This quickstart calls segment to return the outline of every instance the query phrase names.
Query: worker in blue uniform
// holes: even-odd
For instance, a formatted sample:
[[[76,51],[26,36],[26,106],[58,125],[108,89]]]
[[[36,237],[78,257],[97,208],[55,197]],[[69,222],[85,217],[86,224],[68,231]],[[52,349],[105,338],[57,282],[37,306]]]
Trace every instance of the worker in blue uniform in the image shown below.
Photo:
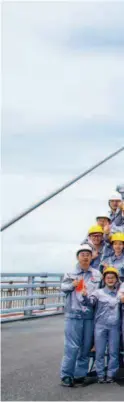
[[[112,383],[115,379],[116,374],[119,368],[119,356],[120,334],[120,303],[124,303],[124,296],[118,292],[117,287],[117,283],[119,279],[119,274],[117,269],[113,267],[107,267],[104,271],[103,275],[105,287],[101,289],[98,289],[90,296],[87,295],[87,291],[84,289],[82,292],[82,301],[84,298],[87,305],[96,305],[95,322],[95,338],[96,360],[96,370],[98,379],[98,383],[104,383],[105,381],[108,383]],[[107,371],[107,376],[105,380],[105,375],[104,358],[107,345],[108,344],[109,357]]]
[[[109,247],[110,256],[107,256],[108,250],[108,248],[107,244],[103,251],[103,254],[101,263],[100,267],[101,273],[103,267],[112,266],[118,269],[120,277],[124,278],[124,233],[118,233],[120,232],[113,234],[111,237],[111,247]],[[107,249],[107,253],[106,251]]]
[[[124,201],[123,203],[121,194],[116,191],[114,193],[110,195],[108,203],[109,203],[110,211],[109,216],[111,220],[111,224],[113,224],[113,223],[117,226],[123,225],[124,223]]]
[[[93,268],[99,270],[100,263],[102,258],[103,250],[103,248],[105,244],[103,237],[103,234],[104,232],[101,226],[97,225],[93,225],[95,226],[91,226],[88,231],[88,238],[87,242],[92,246],[93,250],[91,265]]]
[[[89,296],[96,288],[98,288],[101,280],[101,276],[100,272],[95,269],[91,268],[92,252],[92,248],[87,244],[83,244],[77,252],[78,263],[73,271],[69,273],[65,274],[61,287],[61,290],[66,294],[65,317],[65,333],[64,352],[64,356],[62,360],[61,369],[61,381],[62,385],[70,387],[74,385],[74,378],[80,378],[85,379],[88,371],[89,355],[90,350],[92,345],[93,334],[94,328],[94,310],[92,306],[88,307],[82,301],[82,299],[80,303],[80,293],[85,285]]]
[[[122,342],[122,350],[124,353],[124,304],[122,304],[121,315],[121,326]],[[119,290],[119,294],[120,296],[124,296],[124,276],[123,278],[123,283],[121,283]],[[124,354],[123,356],[123,366],[124,364]]]
[[[101,226],[104,231],[104,227],[107,225],[110,225],[111,224],[111,220],[110,215],[109,213],[103,210],[104,211],[99,211],[101,212],[97,214],[96,219],[97,225]]]

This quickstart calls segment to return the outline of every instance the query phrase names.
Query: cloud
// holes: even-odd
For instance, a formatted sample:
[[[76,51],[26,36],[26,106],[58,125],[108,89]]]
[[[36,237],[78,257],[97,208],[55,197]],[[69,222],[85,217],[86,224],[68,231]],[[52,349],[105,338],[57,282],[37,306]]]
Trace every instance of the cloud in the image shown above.
[[[80,4],[65,4],[23,3],[18,4],[14,3],[10,4],[3,4],[3,128],[4,134],[21,134],[26,132],[35,133],[39,132],[48,127],[54,126],[61,121],[74,120],[89,118],[90,119],[99,115],[124,121],[122,105],[124,101],[123,81],[124,61],[124,57],[123,52],[119,52],[117,58],[116,49],[120,48],[113,43],[120,33],[123,39],[123,3],[119,4],[92,5]],[[109,50],[103,51],[102,43],[99,42],[101,50],[100,54],[93,49],[94,34],[97,38],[96,42],[105,36],[105,42],[113,40]],[[80,49],[82,41],[82,34],[83,30],[87,34],[83,36],[84,50]],[[81,51],[75,52],[75,40],[76,46]],[[71,40],[71,48],[69,52],[69,41]],[[88,54],[86,49],[88,45]]]
[[[124,116],[123,112],[124,96],[124,55],[123,51],[124,29],[124,6],[123,2],[102,4],[94,3],[39,3],[35,2],[25,3],[3,3],[3,99],[2,122],[2,167],[3,171],[2,184],[3,195],[2,200],[2,213],[4,221],[11,218],[33,203],[85,170],[107,155],[123,145],[124,131]],[[107,207],[108,192],[123,180],[123,153],[118,156],[109,162],[33,213],[13,226],[2,234],[2,260],[3,270],[17,270],[64,271],[75,262],[75,249],[85,235],[90,224],[93,223],[98,210]]]
[[[123,145],[124,124],[119,123],[100,118],[81,121],[74,120],[73,124],[69,121],[61,122],[50,128],[47,128],[37,133],[25,133],[18,135],[12,135],[4,136],[2,140],[2,164],[4,172],[27,174],[31,173],[34,174],[52,173],[54,175],[65,175],[65,180],[84,171],[91,166]],[[117,161],[122,163],[122,158],[120,154]],[[112,160],[110,163],[110,170],[113,165]],[[102,175],[102,169],[98,170]]]

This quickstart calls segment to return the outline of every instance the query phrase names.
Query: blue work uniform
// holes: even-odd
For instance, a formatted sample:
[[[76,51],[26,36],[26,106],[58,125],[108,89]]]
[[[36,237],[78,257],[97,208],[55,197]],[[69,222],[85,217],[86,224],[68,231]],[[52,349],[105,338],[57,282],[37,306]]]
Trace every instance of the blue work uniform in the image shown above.
[[[102,289],[99,289],[95,291],[91,297],[85,296],[85,300],[87,300],[87,304],[96,305],[95,322],[95,338],[96,360],[96,369],[97,375],[100,379],[104,377],[104,358],[107,345],[108,343],[109,353],[109,358],[107,372],[107,376],[113,378],[116,374],[119,367],[119,355],[120,333],[120,297],[116,287],[113,291],[106,286]]]
[[[118,232],[123,233],[124,233],[124,222],[122,225],[118,226],[114,224],[111,225],[110,233],[112,234],[116,233],[120,233]]]
[[[122,252],[120,256],[116,256],[114,252],[114,250],[111,255],[109,257],[105,258],[104,259],[104,263],[105,263],[109,266],[111,266],[117,268],[119,272],[120,277],[123,278],[124,278],[124,251]]]
[[[66,294],[65,315],[65,331],[64,352],[64,356],[62,361],[61,370],[61,378],[68,377],[74,378],[75,377],[82,377],[86,376],[88,371],[89,355],[92,343],[94,326],[94,310],[93,306],[86,306],[85,302],[80,301],[80,296],[72,284],[73,280],[78,279],[84,279],[89,296],[94,290],[98,288],[101,280],[101,276],[100,272],[94,269],[90,266],[86,272],[77,264],[75,271],[71,273],[65,275],[61,286],[61,290]]]
[[[121,324],[122,338],[122,347],[123,349],[122,349],[124,353],[124,305],[123,303],[122,305],[122,320]],[[120,294],[118,295],[124,294],[124,281],[121,285],[118,293]],[[123,364],[124,362],[124,355],[123,357]]]
[[[116,212],[114,212],[111,210],[109,211],[109,215],[111,222],[111,224],[115,224],[116,226],[120,226],[124,224],[124,216],[122,210],[119,208],[117,208]]]
[[[91,266],[95,269],[99,270],[100,265],[102,258],[104,247],[104,242],[102,242],[102,244],[99,249],[98,254],[98,256],[96,258],[92,259],[91,264]],[[94,250],[95,252],[95,248],[94,246]]]

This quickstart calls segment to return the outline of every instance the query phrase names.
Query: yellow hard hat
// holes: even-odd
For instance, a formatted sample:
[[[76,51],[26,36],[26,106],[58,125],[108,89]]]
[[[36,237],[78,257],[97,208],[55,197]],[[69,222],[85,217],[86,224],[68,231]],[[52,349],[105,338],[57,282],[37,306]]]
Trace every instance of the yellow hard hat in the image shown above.
[[[116,232],[118,233],[113,234],[111,237],[111,242],[118,241],[124,242],[124,233]]]
[[[114,273],[118,278],[119,276],[119,271],[114,267],[110,267],[108,266],[103,272],[103,276],[104,276],[108,273]]]
[[[102,227],[99,225],[94,225],[95,226],[91,226],[89,229],[88,234],[91,235],[89,234],[99,233],[103,234],[104,233]]]

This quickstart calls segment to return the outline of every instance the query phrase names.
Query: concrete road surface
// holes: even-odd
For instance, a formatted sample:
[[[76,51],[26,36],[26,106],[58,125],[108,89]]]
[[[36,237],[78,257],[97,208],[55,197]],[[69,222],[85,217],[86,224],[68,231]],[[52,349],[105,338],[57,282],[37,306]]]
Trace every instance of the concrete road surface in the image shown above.
[[[60,385],[59,371],[63,350],[64,316],[46,317],[45,318],[2,324],[2,395],[1,397],[2,401],[51,401],[115,401],[124,401],[124,383],[117,384],[115,383],[111,385],[107,384],[102,385],[94,383],[85,387],[81,386],[73,388],[65,388]]]

